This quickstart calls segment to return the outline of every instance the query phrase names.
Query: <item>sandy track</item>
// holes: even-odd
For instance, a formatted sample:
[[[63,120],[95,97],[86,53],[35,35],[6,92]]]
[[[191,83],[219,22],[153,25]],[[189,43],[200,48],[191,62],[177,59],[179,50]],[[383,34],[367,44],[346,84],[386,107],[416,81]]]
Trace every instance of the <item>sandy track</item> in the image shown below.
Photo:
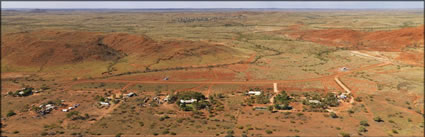
[[[340,87],[344,89],[347,93],[347,94],[351,94],[351,90],[347,87],[340,81],[338,76],[337,75],[334,79]],[[354,99],[353,96],[350,100],[350,103],[354,103]]]
[[[361,71],[374,68],[391,64],[392,63],[386,62],[384,63],[375,64],[355,69],[352,70],[347,72],[338,72],[334,74],[331,75],[314,78],[303,79],[291,80],[272,80],[252,81],[218,81],[220,80],[214,81],[143,81],[123,80],[85,80],[75,81],[71,82],[70,86],[77,84],[84,83],[97,82],[112,83],[123,82],[131,84],[141,83],[152,84],[262,84],[283,83],[292,83],[303,82],[320,81],[325,79],[334,78],[334,77],[346,75],[352,73],[352,72]]]

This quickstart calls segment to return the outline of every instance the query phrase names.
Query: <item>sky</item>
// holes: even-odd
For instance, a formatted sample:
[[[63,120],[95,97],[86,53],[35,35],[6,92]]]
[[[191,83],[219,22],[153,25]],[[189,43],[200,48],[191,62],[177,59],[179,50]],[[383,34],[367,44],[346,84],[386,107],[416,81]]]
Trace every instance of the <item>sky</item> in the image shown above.
[[[419,8],[424,9],[424,1],[409,1],[405,2],[401,1],[355,1],[344,1],[340,2],[336,1],[319,1],[315,2],[311,1],[274,1],[167,1],[160,1],[156,2],[150,1],[128,1],[124,2],[116,1],[103,1],[105,2],[95,1],[5,1],[7,2],[1,1],[1,8],[26,8],[53,9],[92,8],[98,8],[135,9],[158,8],[301,8],[328,9],[326,8],[335,9],[381,9],[394,8],[398,9],[411,8]]]

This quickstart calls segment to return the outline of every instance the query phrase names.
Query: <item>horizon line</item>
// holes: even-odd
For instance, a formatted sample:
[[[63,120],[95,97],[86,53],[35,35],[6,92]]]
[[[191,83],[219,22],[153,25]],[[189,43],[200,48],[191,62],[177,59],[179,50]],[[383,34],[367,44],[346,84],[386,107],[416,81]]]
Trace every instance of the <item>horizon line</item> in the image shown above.
[[[380,8],[307,8],[309,7],[303,8],[252,8],[248,7],[246,8],[1,8],[2,10],[5,9],[37,9],[48,10],[65,9],[113,9],[126,10],[143,9],[202,9],[200,10],[205,9],[420,9],[424,10],[424,8],[403,8],[405,7],[397,8],[392,7]]]

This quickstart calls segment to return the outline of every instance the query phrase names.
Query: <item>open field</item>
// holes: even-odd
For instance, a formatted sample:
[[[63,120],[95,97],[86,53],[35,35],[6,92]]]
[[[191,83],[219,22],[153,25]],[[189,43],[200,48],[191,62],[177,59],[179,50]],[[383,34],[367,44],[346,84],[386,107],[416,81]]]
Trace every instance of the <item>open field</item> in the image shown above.
[[[80,135],[167,136],[307,136],[423,136],[424,132],[424,50],[424,15],[423,10],[276,10],[235,10],[226,11],[122,10],[31,10],[27,11],[2,10],[1,108],[1,133],[8,136],[76,136]],[[54,104],[55,108],[45,114],[40,113],[47,104]],[[261,95],[246,95],[248,91],[261,91]],[[273,83],[277,84],[278,93],[273,92]],[[180,103],[195,98],[195,103]],[[32,88],[32,94],[23,93]]]

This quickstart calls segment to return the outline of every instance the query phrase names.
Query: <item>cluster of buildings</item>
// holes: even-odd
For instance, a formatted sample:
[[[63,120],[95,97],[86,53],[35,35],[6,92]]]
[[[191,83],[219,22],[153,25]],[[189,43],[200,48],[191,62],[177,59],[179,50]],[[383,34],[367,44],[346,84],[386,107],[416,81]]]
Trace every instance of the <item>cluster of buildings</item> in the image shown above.
[[[334,93],[339,102],[342,102],[347,101],[349,94],[347,93],[342,93],[338,95],[337,93]],[[308,100],[309,103],[319,104],[322,103],[318,100]]]
[[[74,104],[73,106],[69,107],[66,109],[62,109],[63,112],[68,112],[69,110],[73,110],[73,109],[78,107],[79,106],[81,105],[79,104]]]
[[[169,100],[169,96],[168,94],[165,98],[161,99],[160,96],[157,96],[153,97],[151,102],[154,102],[158,104],[163,104],[164,102],[168,102]],[[142,101],[143,102],[137,105],[144,107],[146,106],[146,104],[149,106],[151,106],[151,103],[148,103],[150,99],[149,97],[145,97]]]
[[[55,109],[57,109],[55,108],[57,107],[52,104],[47,104],[45,105],[43,104],[39,106],[40,109],[36,112],[39,113],[41,115],[45,115],[49,113]]]
[[[99,102],[100,106],[102,106],[107,107],[111,105],[109,102],[114,98],[108,97],[107,98],[106,96],[105,101],[101,101]],[[125,95],[125,98],[123,99],[133,97],[138,95],[133,92],[131,92],[127,94],[123,94]],[[115,100],[117,100],[116,98]]]

